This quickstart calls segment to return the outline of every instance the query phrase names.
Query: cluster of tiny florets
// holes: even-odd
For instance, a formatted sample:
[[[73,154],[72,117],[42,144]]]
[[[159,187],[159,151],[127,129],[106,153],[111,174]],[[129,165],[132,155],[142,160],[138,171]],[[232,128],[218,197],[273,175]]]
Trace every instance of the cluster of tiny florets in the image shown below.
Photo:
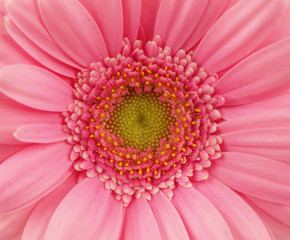
[[[191,52],[187,53],[183,50],[173,53],[169,47],[161,48],[161,40],[158,36],[152,41],[148,41],[145,45],[137,39],[132,45],[128,39],[124,39],[121,53],[114,58],[107,58],[102,62],[92,63],[89,69],[82,70],[76,79],[74,92],[75,100],[63,114],[66,122],[65,130],[71,134],[68,140],[74,146],[71,156],[76,170],[86,172],[89,177],[97,176],[104,183],[106,188],[114,192],[117,199],[128,205],[133,197],[139,198],[142,194],[148,199],[161,190],[171,199],[173,190],[177,184],[187,187],[191,186],[193,181],[198,181],[208,178],[207,168],[211,165],[211,161],[220,157],[220,146],[222,139],[214,134],[217,128],[217,121],[222,117],[216,108],[223,104],[224,100],[221,96],[215,95],[213,85],[217,80],[215,76],[209,76],[202,67],[198,67],[194,61]],[[142,121],[147,121],[144,127]]]

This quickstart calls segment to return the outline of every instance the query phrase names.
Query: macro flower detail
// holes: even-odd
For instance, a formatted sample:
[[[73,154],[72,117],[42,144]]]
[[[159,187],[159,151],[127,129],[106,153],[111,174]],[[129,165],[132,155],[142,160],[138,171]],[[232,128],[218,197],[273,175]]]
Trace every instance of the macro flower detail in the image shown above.
[[[290,67],[290,4],[288,0],[182,0],[0,0],[0,236],[0,240],[137,240],[185,240],[189,239],[206,240],[288,240],[290,233]]]
[[[133,196],[139,198],[144,194],[147,199],[151,199],[151,194],[157,194],[161,188],[171,200],[176,183],[190,188],[193,181],[205,180],[209,177],[207,169],[211,164],[211,160],[217,159],[221,157],[220,149],[221,137],[213,135],[217,128],[217,121],[222,117],[216,108],[224,103],[222,96],[214,95],[214,90],[212,86],[216,81],[215,76],[210,76],[192,60],[192,51],[188,54],[182,49],[172,55],[170,47],[161,48],[161,38],[157,35],[154,40],[143,45],[142,41],[138,40],[131,44],[129,39],[125,39],[121,50],[122,54],[118,54],[116,58],[106,58],[104,62],[92,63],[90,69],[85,69],[80,72],[76,80],[74,92],[76,99],[69,107],[69,111],[64,113],[66,125],[65,131],[70,132],[69,142],[75,146],[70,159],[76,162],[74,166],[77,171],[87,171],[88,176],[99,176],[101,182],[105,182],[106,188],[115,191],[117,199],[122,199],[127,207]]]

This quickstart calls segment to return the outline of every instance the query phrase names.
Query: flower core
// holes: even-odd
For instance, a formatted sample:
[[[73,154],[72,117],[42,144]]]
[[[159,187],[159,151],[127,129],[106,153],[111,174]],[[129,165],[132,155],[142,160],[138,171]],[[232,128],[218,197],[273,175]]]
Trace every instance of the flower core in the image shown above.
[[[212,86],[216,81],[216,75],[210,76],[193,61],[192,52],[187,53],[182,49],[173,55],[169,47],[162,48],[160,36],[156,36],[153,41],[148,41],[144,47],[142,42],[138,40],[132,44],[125,37],[121,53],[114,58],[107,58],[102,62],[92,63],[89,69],[85,69],[80,72],[76,80],[74,94],[76,99],[63,114],[66,122],[65,130],[71,134],[68,140],[74,146],[71,156],[76,170],[85,172],[90,177],[97,176],[104,183],[106,188],[114,192],[117,199],[123,201],[125,206],[129,204],[133,196],[139,198],[142,194],[148,199],[161,190],[171,199],[175,185],[191,186],[193,181],[205,180],[208,176],[207,168],[211,165],[211,161],[221,156],[220,150],[221,138],[213,134],[217,128],[217,121],[222,117],[216,108],[224,103],[223,97],[214,94],[214,90]]]
[[[130,89],[127,95],[123,97],[122,102],[114,104],[114,109],[110,116],[107,127],[117,138],[122,138],[124,147],[129,148],[136,149],[140,152],[145,151],[149,148],[153,150],[157,149],[162,138],[167,139],[170,133],[170,126],[174,125],[174,118],[171,114],[171,104],[160,101],[161,94],[158,93],[144,92],[138,94],[134,89]]]

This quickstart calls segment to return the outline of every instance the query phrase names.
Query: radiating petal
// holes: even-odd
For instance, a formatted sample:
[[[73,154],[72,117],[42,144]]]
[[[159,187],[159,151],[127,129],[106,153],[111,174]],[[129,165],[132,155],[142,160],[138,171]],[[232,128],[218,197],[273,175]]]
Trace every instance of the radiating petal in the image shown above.
[[[17,211],[13,213],[5,214],[0,214],[0,240],[17,240],[21,239],[21,236],[25,225],[35,205],[31,205],[27,207]]]
[[[266,201],[256,198],[247,196],[253,203],[270,215],[290,227],[290,204],[279,204]]]
[[[224,152],[221,159],[217,160],[211,168],[210,174],[228,186],[239,192],[262,199],[283,204],[290,204],[290,174],[289,176],[290,166],[277,161],[262,157],[243,153]]]
[[[17,140],[13,135],[14,131],[19,127],[25,124],[38,123],[40,122],[46,124],[56,124],[62,122],[62,117],[60,114],[53,112],[46,112],[35,110],[25,106],[13,101],[2,101],[0,104],[0,143],[7,144],[13,144],[11,145],[20,144],[25,144]]]
[[[120,234],[123,215],[123,206],[119,201],[115,200],[110,191],[104,189],[103,183],[99,182],[98,178],[86,178],[74,187],[61,202],[54,213],[51,219],[44,237],[45,240],[80,240],[78,239],[92,240],[99,239],[97,240],[118,239]]]
[[[39,65],[33,58],[24,51],[22,49],[10,36],[7,32],[7,31],[5,27],[5,22],[4,18],[5,17],[0,14],[0,67],[3,67],[7,65],[23,63],[28,64]]]
[[[8,0],[6,4],[7,9],[9,17],[11,17],[13,21],[22,32],[35,44],[44,51],[51,55],[53,57],[61,61],[65,65],[69,65],[77,68],[81,67],[77,64],[61,51],[61,50],[54,41],[46,30],[44,26],[40,17],[38,9],[37,0],[25,1],[27,0]],[[16,41],[22,46],[21,38]]]
[[[15,153],[21,150],[27,146],[28,145],[12,145],[0,144],[0,164],[5,160]]]
[[[172,203],[176,208],[182,219],[187,229],[190,239],[197,239],[210,240],[214,239],[216,240],[221,239],[219,240],[234,239],[225,221],[217,209],[213,206],[211,202],[199,192],[192,188],[188,188],[180,187],[175,189],[173,198]]]
[[[225,10],[225,12],[232,7],[238,2],[241,0],[229,0],[229,2],[226,7]]]
[[[157,14],[160,4],[161,0],[145,0],[147,1],[142,1],[141,21],[142,29],[143,29],[146,36],[147,41],[150,40],[152,40],[154,36],[154,30],[156,19]]]
[[[33,211],[26,224],[22,236],[21,240],[38,240],[43,238],[45,231],[52,216],[55,210],[59,204],[65,196],[77,183],[77,174],[73,174],[55,190],[42,199],[37,205]]]
[[[289,66],[290,64],[290,38],[281,41],[259,51],[249,56],[226,73],[217,83],[214,87],[216,92],[223,95],[225,97],[226,101],[225,105],[232,105],[250,103],[271,97],[289,88],[290,82],[289,76],[290,72]]]
[[[0,166],[0,212],[9,212],[33,203],[41,198],[53,190],[69,176],[72,170],[72,164],[69,158],[71,147],[68,143],[62,142],[58,143],[43,145],[36,145],[30,146],[18,152],[5,161]]]
[[[255,212],[259,214],[259,215],[263,221],[271,230],[276,238],[275,240],[289,240],[289,237],[290,227],[277,220],[269,215],[259,208],[253,204],[251,204],[251,206],[255,211]]]
[[[86,8],[91,15],[93,17],[99,28],[106,44],[109,55],[114,57],[120,52],[123,36],[123,19],[122,4],[121,0],[97,0],[93,1],[89,0],[79,0]]]
[[[267,107],[263,109],[259,108],[253,111],[249,109],[253,106],[246,107],[248,106],[243,106],[243,108],[235,108],[226,109],[226,115],[222,110],[222,116],[228,119],[227,120],[219,124],[219,129],[222,133],[233,132],[246,129],[267,128],[274,128],[278,126],[281,127],[290,127],[290,114],[289,109],[282,106],[278,106],[273,108],[269,111],[270,108]],[[230,115],[227,114],[230,113]]]
[[[11,101],[11,99],[3,94],[3,93],[0,92],[0,102],[5,101]]]
[[[14,133],[14,137],[20,141],[24,142],[39,143],[51,143],[65,140],[68,138],[68,134],[63,130],[63,124],[49,124],[35,123],[33,124],[28,124],[20,126]]]
[[[67,109],[68,105],[72,103],[72,88],[66,83],[61,79],[52,73],[48,71],[38,67],[26,65],[13,65],[5,67],[0,70],[0,90],[6,95],[19,102],[23,104],[37,109],[49,111],[64,111]]]
[[[286,0],[287,4],[287,7],[284,14],[282,18],[277,25],[271,34],[267,36],[267,37],[258,47],[258,49],[260,49],[286,38],[290,37],[290,27],[289,29],[290,23],[290,4],[289,0]]]
[[[254,0],[249,2],[248,0],[241,0],[226,12],[211,28],[202,40],[196,50],[195,55],[196,61],[204,67],[210,73],[218,72],[232,65],[246,56],[259,45],[272,30],[278,22],[283,13],[285,6],[284,0]]]
[[[290,164],[290,128],[260,128],[258,129],[251,129],[234,132],[227,133],[220,135],[223,139],[225,146],[225,151],[230,152],[237,152],[253,154],[262,156],[284,162]]]
[[[167,197],[161,192],[156,195],[149,201],[148,202],[154,215],[156,221],[158,225],[160,234],[162,239],[171,240],[181,239],[183,240],[190,239],[187,232],[185,227],[178,213]]]
[[[221,111],[222,117],[226,120],[219,124],[219,130],[223,133],[232,132],[246,129],[265,128],[286,127],[290,127],[290,111],[288,111],[290,108],[290,91],[276,97],[257,102],[251,104],[223,107],[219,109]]]
[[[1,14],[5,15],[7,12],[5,6],[5,0],[0,0],[0,14]]]
[[[187,51],[191,49],[204,35],[210,28],[212,25],[218,18],[228,3],[229,0],[208,0],[208,2],[204,11],[199,21],[193,31],[187,39],[183,45],[183,49]]]
[[[157,14],[154,35],[160,35],[166,46],[170,46],[175,53],[190,35],[193,30],[197,24],[207,4],[207,0],[201,1],[197,0],[187,1],[181,1],[183,2],[172,0],[161,0],[160,8]]]
[[[201,192],[206,198],[212,202],[214,206],[218,209],[230,227],[232,234],[233,232],[234,239],[245,240],[250,239],[261,240],[272,239],[263,223],[259,217],[238,194],[237,194],[229,188],[217,180],[211,177],[207,180],[195,185],[195,188]]]
[[[69,66],[59,61],[45,52],[26,37],[8,17],[6,19],[6,26],[7,30],[12,38],[30,55],[39,62],[39,63],[53,71],[66,76],[71,77],[75,77],[77,72],[76,69]]]
[[[122,236],[121,239],[124,240],[146,240],[148,239],[161,240],[161,236],[159,231],[158,226],[152,211],[148,203],[145,198],[139,198],[141,199],[136,199],[131,202],[129,206],[125,210],[125,216]]]
[[[136,40],[140,23],[141,13],[141,8],[142,0],[137,0],[133,1],[129,0],[122,0],[123,6],[124,33],[124,37],[128,37],[132,43]]]
[[[88,67],[90,63],[95,62],[104,58],[108,55],[107,52],[105,43],[100,30],[90,15],[82,5],[76,0],[65,1],[57,0],[38,0],[41,17],[47,29],[53,38],[64,52],[66,52],[71,58],[84,67]]]

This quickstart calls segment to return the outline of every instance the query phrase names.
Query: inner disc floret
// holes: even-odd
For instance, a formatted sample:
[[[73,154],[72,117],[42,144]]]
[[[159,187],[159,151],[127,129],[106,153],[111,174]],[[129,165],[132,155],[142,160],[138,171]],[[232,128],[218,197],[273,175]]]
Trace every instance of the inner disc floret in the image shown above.
[[[172,108],[169,103],[160,101],[161,93],[145,92],[137,93],[134,88],[130,88],[128,94],[123,97],[121,102],[114,104],[114,110],[111,112],[107,127],[116,137],[123,139],[123,143],[124,147],[128,147],[136,149],[140,152],[146,151],[149,148],[155,151],[158,147],[162,138],[168,139],[170,132],[170,126],[175,124],[175,119],[171,113]]]

